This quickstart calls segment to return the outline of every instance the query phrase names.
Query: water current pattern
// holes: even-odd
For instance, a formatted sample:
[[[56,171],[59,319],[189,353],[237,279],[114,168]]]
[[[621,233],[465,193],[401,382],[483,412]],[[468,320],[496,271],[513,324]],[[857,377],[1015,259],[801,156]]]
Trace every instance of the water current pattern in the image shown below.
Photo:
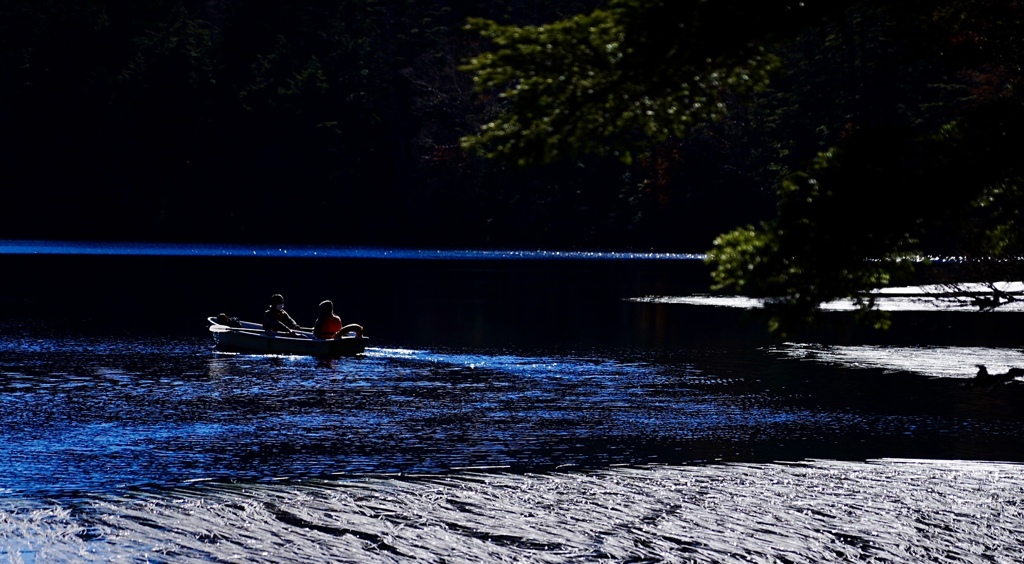
[[[218,484],[92,500],[73,506],[0,503],[0,529],[10,561],[109,561],[121,558],[165,562],[245,561],[250,562],[644,562],[1017,562],[1024,558],[1021,524],[1024,520],[1024,472],[1019,465],[966,462],[882,460],[867,462],[810,461],[786,464],[725,464],[688,467],[612,468],[600,471],[535,474],[463,473],[451,476],[380,477],[252,485]]]
[[[354,258],[347,254],[299,258],[192,255],[179,249],[137,257],[124,255],[5,255],[5,264],[25,275],[10,282],[0,322],[0,562],[882,562],[1018,562],[1024,559],[1024,381],[978,387],[971,378],[981,363],[997,374],[1024,363],[1011,331],[1015,314],[964,320],[921,313],[922,328],[872,343],[849,337],[777,343],[752,330],[740,310],[698,303],[699,263],[683,257],[448,257]],[[319,298],[335,298],[346,319],[363,323],[372,341],[365,354],[349,359],[217,352],[203,321],[222,309],[251,318],[269,294],[263,283],[216,291],[219,271],[243,281],[282,267],[289,273],[270,286],[287,294],[289,310],[302,321]],[[331,282],[313,283],[341,272],[359,272],[368,282],[339,293]],[[66,290],[67,270],[91,274]],[[686,303],[644,297],[693,295]],[[161,311],[157,327],[140,313]],[[161,276],[137,276],[156,267]]]

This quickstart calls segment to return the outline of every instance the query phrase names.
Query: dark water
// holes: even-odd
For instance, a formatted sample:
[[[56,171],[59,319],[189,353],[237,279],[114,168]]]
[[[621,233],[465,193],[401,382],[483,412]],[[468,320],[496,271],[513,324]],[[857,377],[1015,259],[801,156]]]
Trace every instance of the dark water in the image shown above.
[[[1024,460],[1024,419],[1016,386],[993,396],[963,389],[963,380],[936,380],[907,371],[853,370],[840,364],[809,363],[766,353],[772,343],[741,312],[629,302],[629,297],[699,291],[707,284],[700,261],[681,259],[460,260],[182,256],[5,255],[5,315],[0,325],[0,487],[9,493],[68,496],[135,486],[180,484],[195,480],[249,480],[342,474],[441,472],[468,467],[499,466],[522,472],[574,467],[597,468],[620,464],[904,457]],[[224,354],[213,351],[203,318],[221,311],[254,320],[274,291],[284,293],[290,313],[308,326],[318,300],[334,299],[345,321],[365,324],[373,345],[363,358],[333,360]]]
[[[88,552],[95,561],[149,554],[158,545],[170,561],[231,560],[245,553],[250,561],[308,561],[327,545],[340,561],[489,560],[493,558],[538,561],[644,560],[668,547],[683,561],[818,560],[821,554],[838,554],[868,533],[847,522],[846,533],[818,538],[844,510],[807,520],[800,505],[780,509],[799,491],[821,493],[799,503],[837,507],[856,499],[878,517],[911,513],[891,492],[913,492],[912,527],[944,510],[950,495],[969,503],[972,528],[961,537],[931,541],[931,553],[947,553],[993,523],[986,498],[1016,499],[1024,474],[985,461],[1024,462],[1024,383],[989,390],[965,386],[977,361],[1001,371],[1024,360],[1005,330],[1017,318],[907,317],[904,330],[869,344],[847,330],[825,330],[826,341],[775,343],[742,310],[634,301],[639,296],[689,295],[707,290],[707,274],[701,262],[687,257],[502,255],[389,256],[379,251],[323,256],[248,256],[235,250],[228,253],[0,254],[0,539],[0,560],[58,560]],[[333,299],[345,321],[362,323],[373,341],[364,357],[343,359],[227,354],[214,351],[204,318],[220,312],[256,320],[271,293],[284,293],[289,312],[307,326],[320,299]],[[981,466],[841,466],[808,461],[894,459],[983,461]],[[1005,556],[1022,519],[1016,509],[981,552]],[[650,513],[672,515],[681,502],[690,516],[667,533],[652,531]],[[547,506],[544,541],[522,530],[523,514]],[[261,553],[239,530],[255,523],[281,546]],[[400,527],[419,553],[379,551],[394,530]],[[727,530],[704,495],[734,499]],[[910,537],[895,532],[881,561],[899,561]],[[806,546],[811,538],[816,550],[779,555],[779,543]],[[785,530],[762,522],[767,511],[801,530]],[[591,529],[622,536],[624,548],[612,548]],[[615,469],[653,466],[678,469],[633,475]],[[979,489],[992,476],[1003,476],[999,494]],[[471,496],[454,506],[436,503],[438,487],[448,499]],[[872,556],[868,540],[857,541],[856,558]],[[836,493],[836,479],[864,493]],[[670,495],[680,483],[686,485],[683,503]],[[742,551],[727,539],[751,535]],[[619,507],[636,507],[637,515],[621,516]]]

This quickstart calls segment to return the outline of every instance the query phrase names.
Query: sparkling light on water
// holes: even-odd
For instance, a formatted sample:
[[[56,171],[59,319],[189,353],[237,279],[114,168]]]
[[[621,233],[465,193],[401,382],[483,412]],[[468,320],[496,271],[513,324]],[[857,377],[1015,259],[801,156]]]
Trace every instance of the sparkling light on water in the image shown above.
[[[1024,351],[999,348],[943,346],[923,346],[909,347],[905,346],[837,345],[830,346],[804,343],[787,343],[766,350],[773,354],[826,364],[839,365],[857,368],[879,368],[897,373],[915,373],[933,377],[969,379],[977,372],[977,364],[984,364],[992,374],[1006,373],[1012,367],[1024,367]]]
[[[704,258],[703,254],[681,253],[592,251],[457,249],[417,249],[362,247],[335,247],[299,245],[287,246],[207,244],[59,241],[15,240],[0,240],[0,255],[91,255],[114,256],[222,257],[368,259],[439,260],[689,260],[698,261]]]
[[[1024,465],[949,461],[880,460],[864,463],[820,460],[786,464],[746,464],[613,468],[595,472],[535,474],[463,473],[445,476],[380,477],[270,484],[208,484],[170,491],[94,499],[74,506],[0,501],[0,556],[15,561],[112,561],[379,562],[626,562],[649,561],[674,562],[1018,562],[1024,560]]]
[[[776,344],[738,323],[748,312],[712,307],[711,298],[691,295],[705,266],[689,255],[491,251],[424,251],[160,245],[0,243],[0,250],[18,269],[0,328],[0,562],[746,562],[1022,562],[1024,478],[1024,461],[1024,382],[991,389],[969,386],[977,362],[997,373],[1024,364],[1011,315],[907,315],[924,323],[955,318],[962,328],[875,347],[850,338]],[[358,272],[367,282],[350,294],[366,305],[356,318],[373,328],[372,345],[362,357],[341,359],[216,353],[202,320],[216,311],[262,311],[263,275],[283,257],[344,259],[285,261],[291,303],[313,303],[342,291],[338,273]],[[163,314],[159,325],[123,323],[141,313]],[[192,260],[192,256],[267,257],[271,260]],[[162,271],[140,284],[139,272]]]
[[[880,289],[872,293],[875,299],[876,308],[881,311],[898,312],[977,312],[978,308],[969,297],[958,293],[985,295],[991,293],[991,288],[981,284],[962,284],[955,290],[947,285],[933,285],[910,287],[896,287]],[[630,301],[641,303],[687,305],[747,309],[761,309],[764,305],[764,300],[742,296],[701,295],[679,296],[646,296],[630,298]],[[822,311],[837,312],[857,311],[858,305],[852,300],[836,300],[821,305]],[[993,286],[1001,292],[1018,297],[1024,292],[1024,282],[996,282]],[[1009,313],[1017,313],[1024,312],[1024,301],[1013,301],[1003,304],[991,311]]]

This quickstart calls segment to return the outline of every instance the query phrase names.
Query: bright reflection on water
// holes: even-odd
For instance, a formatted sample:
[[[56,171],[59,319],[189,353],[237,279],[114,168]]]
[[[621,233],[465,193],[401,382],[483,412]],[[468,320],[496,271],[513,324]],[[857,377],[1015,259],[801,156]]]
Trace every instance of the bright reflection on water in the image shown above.
[[[0,240],[0,255],[83,255],[128,256],[213,257],[299,258],[441,260],[702,260],[704,254],[682,253],[583,251],[510,250],[411,249],[364,247],[336,247],[293,245],[288,246],[158,243]]]
[[[978,364],[984,364],[992,375],[1005,373],[1012,367],[1024,368],[1024,351],[1001,348],[982,347],[932,346],[923,347],[855,345],[826,345],[801,343],[786,343],[770,349],[773,353],[807,361],[861,368],[879,368],[893,373],[910,372],[933,377],[967,380],[975,375]]]
[[[772,460],[885,456],[899,453],[934,458],[1019,459],[1024,439],[1020,390],[1009,386],[998,394],[966,389],[953,378],[931,380],[894,361],[922,351],[894,351],[891,364],[866,362],[871,352],[793,344],[749,354],[709,350],[653,354],[648,351],[535,356],[514,350],[371,348],[363,358],[333,360],[215,353],[205,338],[148,339],[79,337],[39,339],[29,336],[0,341],[0,474],[4,477],[0,515],[0,551],[13,561],[106,560],[144,555],[160,561],[433,561],[480,562],[498,559],[547,562],[662,559],[706,562],[784,559],[795,562],[843,559],[972,561],[982,555],[1006,562],[1020,557],[1022,467],[987,463],[829,462],[766,464]],[[978,350],[941,352],[973,358]]]
[[[82,338],[59,340],[5,339],[0,346],[4,361],[0,368],[0,469],[6,492],[55,495],[154,484],[178,484],[198,479],[264,479],[344,473],[441,472],[464,467],[497,466],[525,470],[604,466],[617,463],[680,462],[750,456],[750,435],[768,443],[840,431],[898,433],[908,420],[887,414],[867,421],[861,415],[773,399],[757,380],[710,372],[684,357],[665,363],[628,353],[618,357],[584,356],[526,356],[500,351],[426,351],[372,348],[360,359],[321,360],[308,357],[237,355],[212,352],[207,339],[179,339],[150,344],[145,340]]]
[[[425,256],[405,253],[298,257],[295,249],[132,246],[23,244],[14,251],[0,243],[0,258],[15,276],[0,301],[0,562],[88,561],[407,562],[620,562],[1021,561],[1023,470],[1024,448],[1024,382],[987,389],[968,385],[979,362],[995,373],[1023,364],[1012,315],[953,315],[962,326],[946,331],[948,317],[914,316],[897,343],[866,345],[848,337],[771,345],[733,309],[670,300],[706,286],[701,263],[688,257],[483,253]],[[328,297],[343,305],[344,316],[371,326],[372,346],[362,358],[331,359],[215,353],[202,319],[223,309],[247,317],[259,313],[270,291],[284,291],[291,312],[308,322],[316,302]]]
[[[91,499],[80,504],[0,502],[0,553],[15,561],[109,561],[133,556],[135,560],[189,562],[244,560],[248,562],[636,562],[645,561],[690,562],[1018,562],[1024,559],[1024,544],[1019,543],[1024,515],[1024,466],[987,463],[881,460],[869,463],[813,461],[791,464],[736,464],[681,467],[614,468],[587,472],[558,472],[542,474],[468,473],[444,476],[375,477],[264,484],[204,484],[155,493],[143,491]]]
[[[935,285],[885,288],[874,292],[875,306],[878,310],[892,312],[960,312],[975,313],[979,310],[970,297],[956,296],[957,291],[990,295],[991,287],[981,284],[963,284],[955,291],[952,287],[945,285]],[[631,298],[636,302],[704,306],[755,310],[763,308],[764,300],[740,296],[687,295],[685,296],[648,296]],[[836,300],[821,304],[821,310],[829,312],[847,312],[859,310],[859,306],[852,300]],[[994,284],[995,288],[1006,294],[1017,296],[1024,294],[1024,282],[999,282]],[[1024,302],[1013,301],[1001,305],[992,311],[1003,313],[1024,313]]]

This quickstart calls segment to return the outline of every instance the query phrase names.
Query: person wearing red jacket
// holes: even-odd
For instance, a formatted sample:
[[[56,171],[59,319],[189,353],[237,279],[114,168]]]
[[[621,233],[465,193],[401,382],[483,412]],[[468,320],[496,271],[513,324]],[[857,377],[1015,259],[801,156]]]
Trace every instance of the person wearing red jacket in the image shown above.
[[[334,313],[333,304],[330,300],[325,300],[318,305],[318,316],[313,327],[313,333],[315,338],[324,339],[335,339],[352,332],[354,332],[358,338],[363,336],[363,326],[356,324],[343,325],[339,316]]]

